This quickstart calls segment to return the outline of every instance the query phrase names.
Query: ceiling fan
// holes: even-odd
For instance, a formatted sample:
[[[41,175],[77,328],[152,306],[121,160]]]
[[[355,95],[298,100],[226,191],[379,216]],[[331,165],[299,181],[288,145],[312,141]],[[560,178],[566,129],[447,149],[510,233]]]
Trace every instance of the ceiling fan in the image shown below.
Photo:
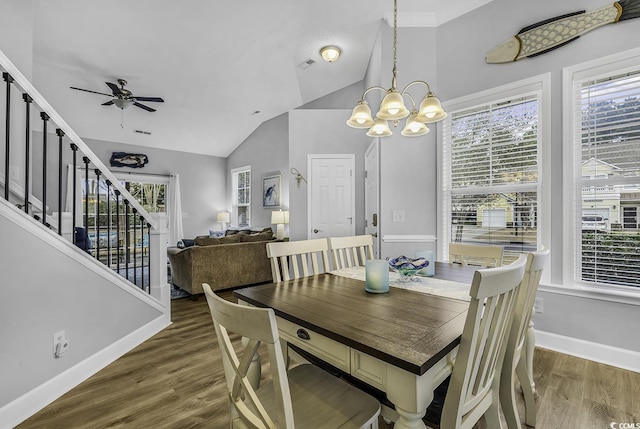
[[[75,87],[69,87],[72,89],[103,95],[110,97],[114,97],[113,99],[102,104],[103,106],[116,105],[119,109],[124,109],[128,108],[132,105],[151,112],[155,112],[156,110],[137,101],[154,102],[165,102],[161,97],[144,97],[134,96],[130,90],[124,88],[127,84],[127,81],[123,79],[118,79],[117,81],[120,87],[113,83],[109,82],[105,82],[108,87],[112,90],[112,94],[108,94],[90,90],[83,89]]]

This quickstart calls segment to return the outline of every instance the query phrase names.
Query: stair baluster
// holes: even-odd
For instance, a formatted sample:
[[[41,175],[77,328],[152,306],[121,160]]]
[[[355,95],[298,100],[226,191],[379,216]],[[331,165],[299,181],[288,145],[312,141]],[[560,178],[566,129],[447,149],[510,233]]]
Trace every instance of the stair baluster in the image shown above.
[[[14,81],[12,77],[8,73],[4,72],[3,77],[6,83],[6,129],[5,152],[5,183],[4,196],[5,200],[9,201],[10,177],[10,131],[11,127],[10,124],[11,102],[11,85]]]
[[[31,134],[30,125],[30,107],[33,100],[28,94],[24,93],[23,95],[23,99],[25,102],[25,120],[26,124],[25,129],[25,175],[24,198],[24,208],[25,213],[29,214],[29,205],[30,183],[30,160],[31,156],[30,151],[30,138]]]
[[[62,235],[62,215],[63,211],[62,206],[62,200],[63,184],[62,180],[63,170],[63,138],[65,134],[60,128],[56,128],[56,133],[58,137],[58,177],[58,221],[57,230],[59,235]]]
[[[42,224],[47,225],[46,219],[47,213],[47,172],[48,132],[47,128],[48,122],[50,118],[45,112],[41,112],[40,116],[43,122],[43,147],[42,184]]]

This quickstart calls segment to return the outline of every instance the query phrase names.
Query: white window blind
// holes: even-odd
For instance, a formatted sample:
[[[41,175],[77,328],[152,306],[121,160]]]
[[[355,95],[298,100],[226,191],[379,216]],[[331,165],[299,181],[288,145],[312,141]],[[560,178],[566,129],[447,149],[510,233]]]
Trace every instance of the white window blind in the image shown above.
[[[452,112],[444,127],[443,151],[444,171],[443,179],[445,231],[449,234],[449,242],[504,245],[505,250],[504,264],[515,260],[520,253],[536,250],[537,244],[539,185],[539,91]]]
[[[574,157],[576,224],[575,245],[576,281],[605,286],[640,287],[640,235],[639,231],[640,193],[640,68],[635,71],[628,71],[591,78],[576,79],[573,83],[574,129]]]
[[[251,202],[251,171],[249,167],[232,170],[233,202],[234,224],[237,226],[251,226],[251,212],[250,208]]]

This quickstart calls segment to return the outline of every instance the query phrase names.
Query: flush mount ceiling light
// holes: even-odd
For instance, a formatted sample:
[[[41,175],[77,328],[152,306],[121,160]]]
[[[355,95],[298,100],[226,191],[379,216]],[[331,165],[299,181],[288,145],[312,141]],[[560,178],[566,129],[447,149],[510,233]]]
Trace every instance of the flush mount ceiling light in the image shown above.
[[[332,62],[336,61],[340,57],[341,51],[337,46],[330,45],[322,48],[321,47],[320,53],[323,59],[328,62]]]
[[[420,80],[413,81],[406,85],[400,93],[397,88],[397,0],[394,0],[394,12],[393,35],[394,39],[393,50],[393,73],[391,89],[386,89],[376,85],[365,90],[361,99],[354,108],[351,116],[346,124],[354,128],[369,129],[366,135],[374,137],[384,137],[392,134],[387,121],[391,120],[396,128],[400,120],[409,116],[401,133],[404,136],[420,136],[428,133],[429,129],[426,124],[436,122],[446,118],[447,114],[442,108],[440,102],[433,93],[428,83]],[[379,90],[386,93],[374,120],[365,97],[371,90]],[[426,86],[427,92],[420,105],[418,110],[414,99],[407,91],[411,86],[418,84]],[[410,99],[413,107],[409,112],[404,103],[405,96]]]

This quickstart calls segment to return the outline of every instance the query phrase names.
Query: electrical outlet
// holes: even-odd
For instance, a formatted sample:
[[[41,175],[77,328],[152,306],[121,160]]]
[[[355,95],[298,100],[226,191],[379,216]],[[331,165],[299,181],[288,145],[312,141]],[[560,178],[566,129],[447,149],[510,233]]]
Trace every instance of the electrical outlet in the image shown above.
[[[66,332],[67,331],[63,330],[53,334],[53,351],[55,355],[58,352],[59,348],[59,344],[64,343],[66,339]]]
[[[543,300],[542,298],[536,298],[534,304],[534,309],[535,313],[544,313]]]

